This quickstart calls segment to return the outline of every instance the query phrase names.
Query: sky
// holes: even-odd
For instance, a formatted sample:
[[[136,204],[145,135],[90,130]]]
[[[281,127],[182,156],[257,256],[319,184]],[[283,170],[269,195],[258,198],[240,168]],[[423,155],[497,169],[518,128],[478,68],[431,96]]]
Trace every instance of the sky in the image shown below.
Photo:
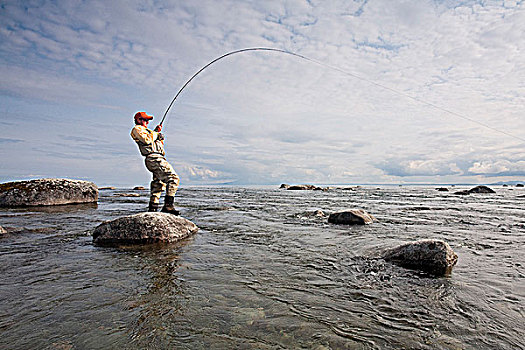
[[[155,117],[149,127],[157,125],[177,92],[193,74],[217,57],[232,51],[253,47],[277,48],[301,55],[310,60],[282,53],[253,51],[231,55],[209,66],[186,87],[168,112],[163,128],[167,158],[181,178],[181,186],[208,184],[328,184],[489,183],[525,180],[525,1],[327,0],[254,1],[226,0],[165,1],[161,0],[88,0],[28,1],[0,0],[0,108],[3,130],[0,139],[0,182],[52,177],[90,180],[101,186],[148,185],[151,177],[130,135],[135,111],[145,111]]]

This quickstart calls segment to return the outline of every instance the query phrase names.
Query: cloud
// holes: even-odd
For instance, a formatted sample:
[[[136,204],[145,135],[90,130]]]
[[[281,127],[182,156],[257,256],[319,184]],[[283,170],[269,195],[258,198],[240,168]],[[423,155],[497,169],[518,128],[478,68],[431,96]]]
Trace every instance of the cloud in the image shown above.
[[[101,166],[108,167],[107,174],[129,167],[129,175],[141,180],[145,174],[136,149],[128,135],[133,112],[145,108],[159,120],[172,97],[190,76],[210,61],[231,50],[256,46],[271,46],[296,52],[321,62],[317,65],[286,54],[253,52],[227,57],[205,70],[181,93],[166,121],[168,159],[175,159],[180,173],[190,181],[212,181],[277,182],[281,179],[322,182],[385,182],[417,178],[458,180],[522,174],[523,135],[525,106],[525,64],[521,58],[525,45],[525,9],[523,3],[464,1],[322,1],[252,2],[233,0],[188,2],[178,1],[91,1],[3,2],[0,14],[0,63],[2,109],[14,129],[23,129],[32,147],[19,147],[8,136],[0,142],[20,159],[42,158],[41,168],[55,164],[58,170],[68,158],[87,174],[101,174]]]
[[[435,176],[458,175],[462,173],[456,163],[450,163],[446,161],[426,160],[404,160],[392,159],[377,165],[381,169],[388,175],[403,177],[418,176]]]
[[[525,161],[521,160],[516,161],[502,160],[493,161],[491,160],[482,160],[484,161],[474,162],[468,170],[471,174],[478,175],[483,175],[492,177],[495,176],[525,176]]]
[[[3,138],[0,138],[0,144],[11,143],[9,144],[16,143],[20,143],[25,141],[18,139]]]

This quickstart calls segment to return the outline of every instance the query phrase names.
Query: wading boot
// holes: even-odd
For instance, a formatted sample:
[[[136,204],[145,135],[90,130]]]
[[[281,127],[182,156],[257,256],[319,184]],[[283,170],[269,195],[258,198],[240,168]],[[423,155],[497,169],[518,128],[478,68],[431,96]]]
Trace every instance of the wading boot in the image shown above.
[[[159,203],[151,202],[149,202],[148,211],[149,212],[157,212],[159,207]]]
[[[161,212],[169,213],[172,214],[176,215],[180,215],[180,212],[174,208],[174,197],[172,196],[165,196],[165,200],[163,208],[162,207]]]

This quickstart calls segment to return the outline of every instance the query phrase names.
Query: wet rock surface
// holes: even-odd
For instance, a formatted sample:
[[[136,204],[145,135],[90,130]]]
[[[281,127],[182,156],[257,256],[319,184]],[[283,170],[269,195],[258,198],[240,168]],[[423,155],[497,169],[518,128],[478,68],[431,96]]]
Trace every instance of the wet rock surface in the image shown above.
[[[413,269],[421,270],[439,276],[451,273],[453,267],[457,262],[458,256],[446,242],[439,240],[422,240],[415,242],[404,244],[386,251],[382,257],[386,260],[401,266]]]
[[[141,244],[162,242],[165,243],[173,243],[188,237],[197,232],[198,228],[194,223],[182,217],[160,212],[146,212],[137,214],[126,216],[110,221],[105,222],[96,227],[93,233],[93,242],[100,245],[127,244]]]
[[[334,224],[355,225],[360,225],[371,224],[375,218],[362,209],[352,209],[333,213],[328,217],[328,222]]]
[[[71,204],[84,203],[92,203],[98,201],[98,187],[93,183],[88,181],[50,178],[48,179],[41,179],[25,181],[10,182],[0,184],[0,207],[12,207],[41,206]]]
[[[2,234],[6,234],[7,232],[6,228],[5,230],[1,225],[0,227],[0,236]]]

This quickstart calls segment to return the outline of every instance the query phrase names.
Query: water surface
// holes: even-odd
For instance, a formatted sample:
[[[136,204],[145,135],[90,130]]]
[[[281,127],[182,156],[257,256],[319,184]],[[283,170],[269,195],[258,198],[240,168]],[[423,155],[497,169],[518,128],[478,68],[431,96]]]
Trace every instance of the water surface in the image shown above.
[[[11,349],[171,348],[182,349],[399,349],[508,349],[525,348],[525,253],[525,189],[495,186],[496,194],[453,195],[462,187],[451,188],[451,192],[438,192],[435,188],[386,186],[318,191],[289,191],[272,188],[201,187],[181,189],[177,195],[177,203],[183,215],[200,226],[199,234],[174,245],[99,247],[92,245],[92,230],[103,221],[144,211],[148,200],[148,192],[119,189],[101,191],[98,206],[88,205],[24,209],[0,209],[0,224],[10,231],[0,239],[0,348]],[[460,257],[449,277],[435,277],[389,264],[378,257],[383,249],[419,239],[444,239]],[[313,214],[317,209],[327,213],[350,208],[364,209],[378,219],[373,225],[354,227],[328,224],[326,218]],[[123,193],[138,193],[140,197],[119,197]]]

